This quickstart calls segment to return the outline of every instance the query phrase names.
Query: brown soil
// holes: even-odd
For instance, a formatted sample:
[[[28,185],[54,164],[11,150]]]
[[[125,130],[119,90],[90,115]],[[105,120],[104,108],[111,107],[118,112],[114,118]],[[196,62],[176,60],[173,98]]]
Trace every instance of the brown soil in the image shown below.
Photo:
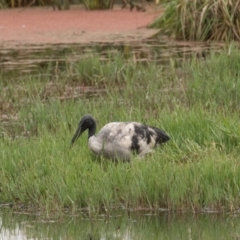
[[[120,6],[115,6],[113,10],[97,11],[86,11],[83,6],[73,6],[70,10],[62,11],[54,11],[50,7],[18,9],[15,9],[0,10],[0,48],[8,48],[32,44],[42,45],[43,44],[55,44],[84,43],[99,42],[140,41],[156,33],[156,30],[152,29],[147,29],[146,26],[156,18],[160,14],[161,10],[153,10],[157,7],[148,6],[146,12],[138,12],[135,10],[131,12],[129,9],[121,9]]]

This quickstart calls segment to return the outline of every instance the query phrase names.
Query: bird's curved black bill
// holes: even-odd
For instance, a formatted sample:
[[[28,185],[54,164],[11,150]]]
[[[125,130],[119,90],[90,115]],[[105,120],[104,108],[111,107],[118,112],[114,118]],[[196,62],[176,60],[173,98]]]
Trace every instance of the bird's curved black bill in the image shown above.
[[[83,131],[82,130],[81,124],[77,129],[71,141],[70,146],[71,147],[72,147],[74,143],[81,135]]]

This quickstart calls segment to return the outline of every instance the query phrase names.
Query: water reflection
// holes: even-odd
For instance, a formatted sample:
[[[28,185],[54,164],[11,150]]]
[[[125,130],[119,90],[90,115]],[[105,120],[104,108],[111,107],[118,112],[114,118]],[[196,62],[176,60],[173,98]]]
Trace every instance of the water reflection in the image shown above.
[[[152,214],[134,213],[128,214],[124,213],[109,217],[103,216],[91,220],[78,217],[66,217],[58,219],[54,219],[46,221],[39,217],[29,216],[21,214],[15,214],[5,211],[0,214],[0,227],[1,225],[0,239],[20,240],[31,239],[67,239],[106,240],[111,239],[132,240],[137,239],[141,240],[150,239],[212,239],[238,239],[240,236],[240,225],[239,216],[229,215],[214,215],[208,214],[190,215],[186,214],[182,215],[163,214],[151,215]]]
[[[162,37],[161,39],[149,39],[133,44],[121,44],[99,43],[95,45],[93,43],[84,45],[76,44],[69,44],[67,45],[61,44],[38,46],[36,45],[13,49],[0,49],[0,64],[2,73],[6,73],[19,71],[22,73],[33,73],[39,71],[39,69],[45,70],[51,68],[57,68],[64,69],[67,62],[72,62],[91,56],[95,53],[99,54],[102,60],[109,58],[109,54],[121,53],[126,57],[132,56],[136,61],[147,62],[153,61],[161,64],[168,63],[169,58],[180,59],[188,58],[190,56],[195,55],[199,57],[204,57],[208,53],[210,49],[218,50],[223,47],[223,44],[214,44],[203,42],[183,42],[171,41]]]

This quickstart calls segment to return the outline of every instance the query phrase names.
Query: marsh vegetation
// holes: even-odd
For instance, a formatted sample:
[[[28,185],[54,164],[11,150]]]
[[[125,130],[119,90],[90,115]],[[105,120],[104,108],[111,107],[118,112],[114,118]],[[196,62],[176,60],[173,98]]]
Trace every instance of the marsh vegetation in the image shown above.
[[[170,0],[168,1],[163,1],[165,9],[164,13],[149,26],[159,28],[161,29],[160,33],[169,35],[179,40],[195,40],[202,41],[208,40],[223,41],[240,40],[240,27],[239,23],[240,19],[240,6],[238,0],[194,0]]]
[[[109,55],[108,60],[102,61],[97,55],[74,62],[66,60],[66,69],[48,68],[36,75],[29,74],[13,78],[0,77],[0,108],[1,114],[0,163],[0,202],[34,211],[39,210],[48,215],[61,213],[65,210],[81,214],[80,210],[85,209],[90,215],[101,212],[110,213],[114,208],[129,209],[144,209],[178,211],[215,211],[236,210],[240,207],[239,194],[240,179],[239,146],[240,129],[239,125],[240,77],[239,71],[240,57],[239,50],[233,46],[218,53],[212,52],[204,59],[193,58],[177,64],[172,58],[165,67],[152,63],[140,63],[129,57],[125,58],[120,55]],[[141,161],[134,159],[129,163],[116,163],[95,157],[89,150],[87,144],[87,135],[82,136],[77,145],[69,150],[70,141],[79,120],[86,113],[90,113],[97,119],[98,129],[110,121],[137,121],[164,128],[171,137],[171,141]],[[101,90],[98,94],[88,97],[82,95],[92,88]]]

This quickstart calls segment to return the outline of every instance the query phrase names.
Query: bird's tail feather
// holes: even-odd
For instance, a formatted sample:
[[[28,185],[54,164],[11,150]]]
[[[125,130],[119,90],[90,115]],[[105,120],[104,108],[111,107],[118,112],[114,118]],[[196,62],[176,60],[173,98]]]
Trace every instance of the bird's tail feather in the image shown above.
[[[165,131],[162,130],[155,127],[150,127],[155,131],[156,135],[156,141],[158,144],[163,143],[164,143],[170,140],[170,138]]]

